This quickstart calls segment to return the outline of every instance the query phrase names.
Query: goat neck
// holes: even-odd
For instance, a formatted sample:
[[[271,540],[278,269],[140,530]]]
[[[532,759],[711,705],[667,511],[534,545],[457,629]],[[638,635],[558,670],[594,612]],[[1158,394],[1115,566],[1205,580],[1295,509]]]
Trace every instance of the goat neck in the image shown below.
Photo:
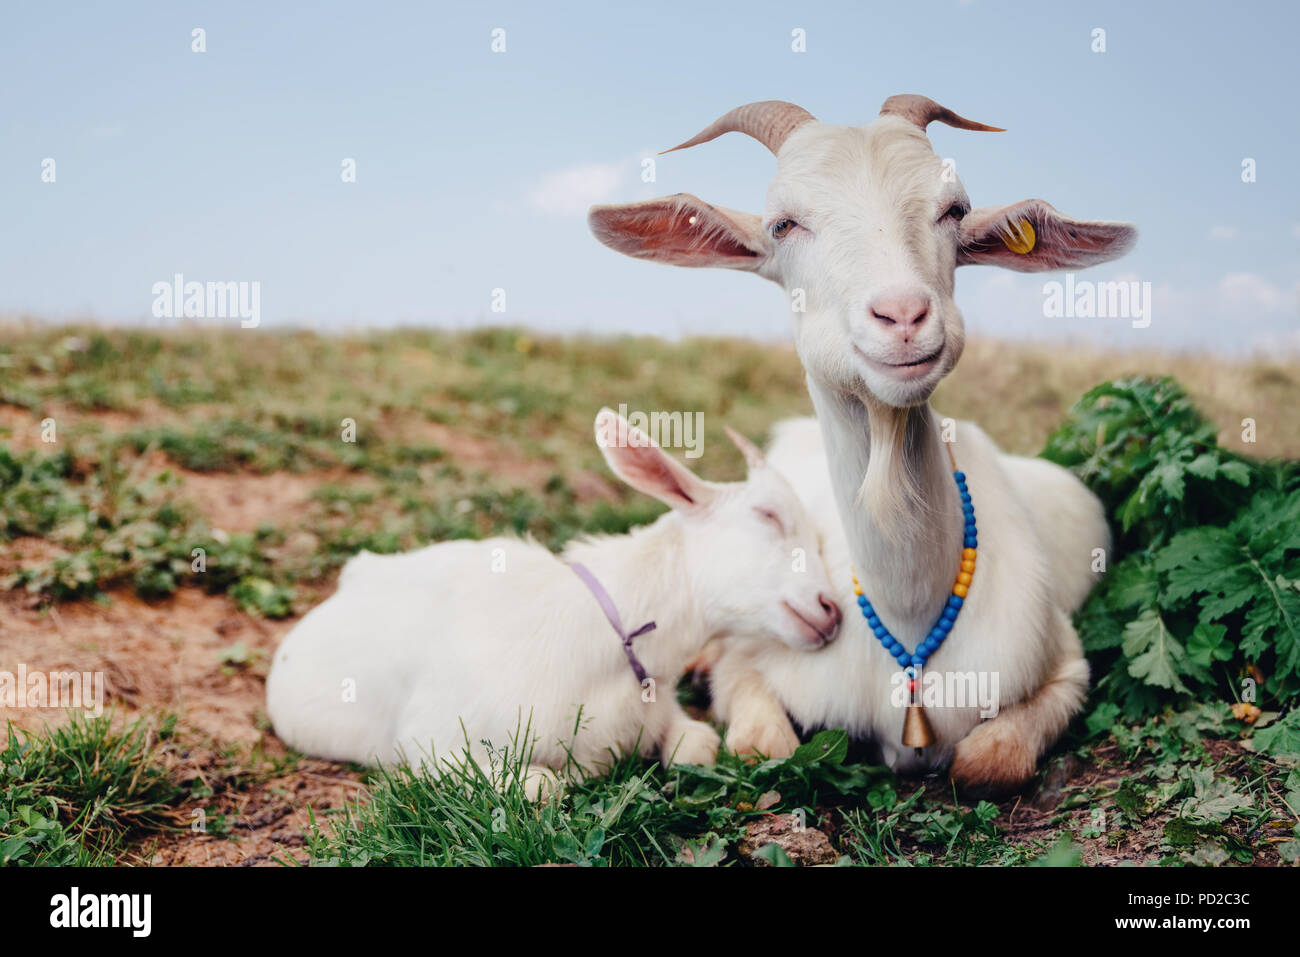
[[[583,563],[610,595],[628,632],[651,620],[656,622],[656,630],[635,639],[635,651],[649,673],[661,681],[675,679],[689,660],[713,635],[713,629],[705,622],[697,603],[681,545],[685,533],[679,516],[671,511],[655,522],[622,535],[596,536],[575,541],[564,550],[563,559]],[[591,602],[593,614],[600,614],[597,603],[583,588],[582,600]],[[610,643],[617,648],[617,636],[606,626]]]
[[[951,468],[934,413],[927,403],[907,408],[892,408],[863,397],[827,388],[810,378],[808,383],[825,441],[836,500],[859,581],[892,633],[909,644],[924,638],[947,599],[961,553],[963,520]],[[847,577],[848,569],[834,571]]]

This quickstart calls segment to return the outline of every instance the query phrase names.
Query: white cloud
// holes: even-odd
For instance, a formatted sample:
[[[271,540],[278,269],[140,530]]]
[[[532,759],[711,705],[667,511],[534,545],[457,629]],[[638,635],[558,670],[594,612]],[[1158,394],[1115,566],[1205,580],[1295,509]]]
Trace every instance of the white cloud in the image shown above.
[[[1225,275],[1218,284],[1217,290],[1225,305],[1234,303],[1268,312],[1273,312],[1283,305],[1288,298],[1282,289],[1257,274],[1239,272]]]
[[[631,161],[623,160],[610,163],[586,163],[551,172],[543,176],[530,192],[528,198],[533,208],[548,214],[564,216],[584,215],[590,205],[621,199],[621,190],[625,196],[624,184],[635,165]]]
[[[1236,238],[1238,233],[1236,228],[1228,225],[1214,225],[1209,232],[1209,238],[1216,240],[1232,240]]]

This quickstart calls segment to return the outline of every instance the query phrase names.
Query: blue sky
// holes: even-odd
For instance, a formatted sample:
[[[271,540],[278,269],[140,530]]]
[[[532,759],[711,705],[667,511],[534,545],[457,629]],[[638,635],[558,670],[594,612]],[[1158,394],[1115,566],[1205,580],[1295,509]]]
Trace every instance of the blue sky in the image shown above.
[[[625,259],[597,244],[584,226],[586,205],[688,190],[722,206],[759,211],[774,161],[760,145],[738,134],[658,160],[656,183],[641,183],[639,159],[687,138],[725,110],[753,99],[792,99],[828,122],[867,123],[891,93],[922,92],[969,117],[1010,129],[996,136],[931,127],[936,152],[951,158],[977,207],[1041,196],[1072,217],[1133,220],[1143,232],[1134,254],[1079,277],[1151,281],[1155,298],[1150,328],[1115,319],[1044,319],[1041,276],[1019,276],[984,267],[960,270],[957,295],[972,334],[1087,340],[1119,348],[1180,347],[1232,352],[1300,345],[1300,207],[1295,4],[1275,3],[953,3],[655,3],[313,4],[219,3],[7,4],[0,23],[0,313],[149,322],[153,283],[171,278],[260,281],[263,322],[334,328],[358,325],[516,323],[552,329],[788,336],[786,300],[771,283],[721,270],[673,270]],[[357,183],[340,182],[343,158],[357,160]],[[492,289],[506,289],[506,314],[490,312]],[[207,53],[191,53],[192,28],[205,29]],[[1256,159],[1257,182],[1241,182],[1242,158]],[[791,52],[791,30],[806,30],[807,53]],[[55,158],[57,182],[41,183],[41,161]],[[492,29],[506,30],[506,53],[491,52]],[[1106,29],[1106,53],[1091,51],[1096,27]]]

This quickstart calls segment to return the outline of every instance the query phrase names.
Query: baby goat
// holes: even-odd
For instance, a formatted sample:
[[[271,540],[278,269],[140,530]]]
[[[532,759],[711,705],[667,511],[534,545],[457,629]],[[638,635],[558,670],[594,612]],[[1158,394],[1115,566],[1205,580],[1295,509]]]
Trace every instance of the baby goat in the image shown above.
[[[629,485],[672,506],[658,521],[630,533],[576,541],[559,557],[534,542],[505,538],[441,543],[401,556],[358,555],[344,567],[338,592],[307,615],[278,648],[267,683],[268,713],[280,738],[298,750],[336,760],[388,763],[467,754],[482,765],[523,726],[531,732],[529,790],[542,791],[552,769],[591,766],[638,746],[643,757],[658,750],[664,762],[712,764],[721,739],[707,723],[691,719],[676,700],[674,686],[690,660],[716,636],[814,651],[833,639],[841,619],[808,516],[786,481],[765,464],[757,447],[728,430],[750,467],[743,483],[704,482],[613,411],[604,408],[595,419],[596,440],[612,470]]]

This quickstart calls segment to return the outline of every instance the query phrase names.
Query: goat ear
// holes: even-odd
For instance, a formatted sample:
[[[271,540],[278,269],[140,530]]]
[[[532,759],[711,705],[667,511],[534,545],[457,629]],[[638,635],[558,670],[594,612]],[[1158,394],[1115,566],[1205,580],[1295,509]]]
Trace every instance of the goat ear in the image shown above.
[[[662,450],[643,432],[629,424],[627,420],[607,407],[598,412],[595,422],[596,441],[610,467],[619,478],[637,490],[654,497],[676,509],[692,509],[707,504],[713,493],[712,486]]]
[[[724,430],[728,438],[743,455],[747,465],[751,469],[762,467],[766,464],[766,460],[761,450],[748,438],[732,429],[728,426],[724,426]]]
[[[1034,199],[1002,207],[988,207],[972,210],[961,222],[957,265],[995,265],[1021,272],[1034,272],[1070,268],[1082,268],[1118,258],[1130,250],[1136,241],[1137,229],[1130,223],[1074,220],[1061,214],[1047,202]]]
[[[722,267],[764,273],[774,242],[762,228],[760,216],[711,206],[693,195],[682,193],[632,204],[593,206],[588,215],[588,224],[596,238],[605,245],[628,256],[686,267]]]

